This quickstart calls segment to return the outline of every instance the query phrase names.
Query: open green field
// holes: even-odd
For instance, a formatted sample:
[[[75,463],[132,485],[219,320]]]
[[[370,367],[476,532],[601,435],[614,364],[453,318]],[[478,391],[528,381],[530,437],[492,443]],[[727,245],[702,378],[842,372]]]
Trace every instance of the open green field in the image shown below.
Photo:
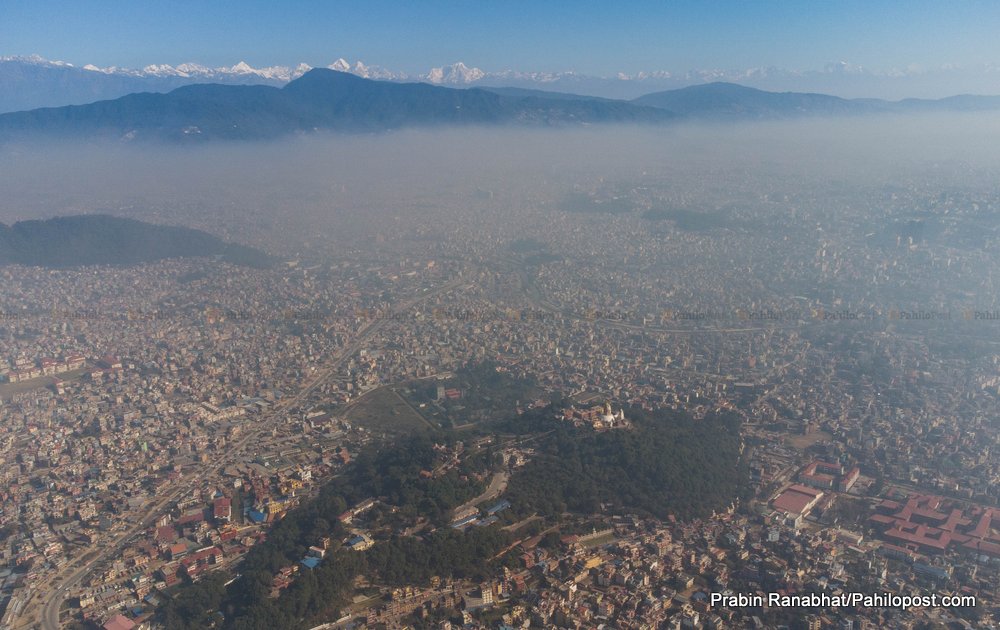
[[[396,433],[404,433],[433,427],[420,414],[391,387],[383,387],[367,393],[357,400],[346,413],[347,420],[356,426],[360,426],[372,431],[382,431]]]
[[[804,451],[812,445],[822,441],[826,441],[833,438],[830,434],[820,431],[816,431],[805,435],[791,435],[786,438],[786,443],[793,448]]]

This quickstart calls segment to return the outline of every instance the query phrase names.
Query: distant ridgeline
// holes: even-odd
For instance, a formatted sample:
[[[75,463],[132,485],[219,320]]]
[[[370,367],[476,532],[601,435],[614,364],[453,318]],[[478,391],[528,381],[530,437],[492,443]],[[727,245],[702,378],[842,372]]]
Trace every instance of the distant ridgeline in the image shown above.
[[[318,67],[280,88],[267,85],[192,84],[164,93],[142,92],[88,104],[45,108],[0,114],[0,142],[42,136],[50,138],[101,137],[119,140],[165,139],[189,141],[260,139],[322,131],[368,133],[419,126],[476,125],[516,125],[540,127],[556,127],[614,123],[663,124],[681,120],[720,121],[780,120],[816,116],[850,116],[883,113],[986,111],[1000,110],[1000,96],[961,95],[937,100],[908,99],[894,102],[871,99],[847,99],[820,94],[765,91],[729,83],[709,83],[649,94],[630,101],[594,98],[590,96],[508,88],[455,89],[421,83],[400,83],[365,79],[349,74]],[[620,211],[617,203],[590,207],[584,204],[576,209],[585,213]]]
[[[99,137],[131,139],[157,138],[178,140],[259,139],[320,130],[343,132],[375,132],[416,126],[513,124],[535,126],[577,125],[591,123],[658,123],[674,118],[670,111],[621,101],[600,101],[589,98],[557,99],[534,96],[508,96],[481,89],[452,89],[420,83],[397,83],[370,80],[326,69],[313,69],[282,88],[260,85],[228,85],[202,84],[185,86],[165,94],[139,93],[86,105],[49,108],[0,114],[0,140],[43,134],[49,137]]]
[[[255,267],[268,267],[274,262],[267,254],[253,248],[227,242],[200,230],[181,227],[154,225],[135,220],[102,215],[80,215],[18,222],[11,226],[0,224],[0,265],[11,264],[57,268],[91,265],[127,266],[169,258],[194,257],[216,257],[234,264]]]

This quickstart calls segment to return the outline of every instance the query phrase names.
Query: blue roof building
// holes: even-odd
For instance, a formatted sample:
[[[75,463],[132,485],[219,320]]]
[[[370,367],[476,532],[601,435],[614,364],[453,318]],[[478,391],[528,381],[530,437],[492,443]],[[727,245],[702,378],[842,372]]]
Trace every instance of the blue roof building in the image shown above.
[[[505,499],[498,502],[492,506],[486,509],[486,515],[493,515],[498,513],[511,507],[510,502]]]
[[[314,569],[320,564],[321,560],[320,558],[310,556],[305,558],[300,561],[302,565],[310,569]]]

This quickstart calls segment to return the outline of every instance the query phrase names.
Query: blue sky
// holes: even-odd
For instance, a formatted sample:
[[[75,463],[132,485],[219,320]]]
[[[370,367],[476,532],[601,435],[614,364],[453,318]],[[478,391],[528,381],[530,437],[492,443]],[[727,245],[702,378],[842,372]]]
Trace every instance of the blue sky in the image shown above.
[[[322,66],[340,57],[412,73],[459,60],[489,70],[573,71],[607,75],[622,72],[775,66],[804,71],[842,60],[880,70],[918,65],[929,69],[950,63],[968,67],[1000,62],[1000,2],[852,1],[671,1],[618,3],[585,1],[559,2],[359,1],[248,0],[244,1],[138,0],[0,0],[0,55],[36,54],[73,63],[138,67],[148,64],[193,61],[210,65],[228,65],[244,59],[253,66],[304,62]]]

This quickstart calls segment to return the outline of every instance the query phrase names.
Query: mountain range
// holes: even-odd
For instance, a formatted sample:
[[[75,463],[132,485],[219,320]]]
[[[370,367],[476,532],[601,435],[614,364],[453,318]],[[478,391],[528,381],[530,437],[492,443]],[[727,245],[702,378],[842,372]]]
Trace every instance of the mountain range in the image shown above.
[[[377,132],[416,126],[519,124],[533,126],[559,126],[610,123],[660,124],[681,120],[775,120],[813,116],[837,116],[934,111],[1000,110],[1000,97],[960,96],[937,100],[907,100],[848,99],[816,93],[770,92],[730,83],[718,82],[652,93],[629,101],[521,88],[451,88],[422,83],[406,83],[362,78],[354,74],[330,69],[311,69],[281,87],[262,85],[195,84],[183,86],[166,93],[134,93],[120,98],[83,105],[48,108],[0,114],[0,140],[34,137],[101,137],[114,139],[229,140],[273,138],[289,134],[322,131],[349,132]]]
[[[515,124],[553,126],[611,122],[658,123],[674,118],[667,110],[624,102],[583,97],[555,98],[536,96],[509,96],[481,89],[453,89],[422,83],[399,83],[366,79],[330,69],[313,69],[281,88],[263,85],[196,84],[181,87],[167,93],[139,93],[86,105],[31,110],[0,115],[0,139],[22,138],[42,135],[50,137],[101,137],[117,139],[257,139],[322,130],[349,132],[375,132],[414,126],[462,124]]]
[[[738,69],[701,69],[679,72],[659,70],[599,76],[571,71],[557,72],[535,72],[515,70],[488,71],[459,62],[409,74],[358,61],[349,62],[342,57],[324,67],[365,78],[399,82],[423,82],[441,86],[538,89],[629,100],[652,92],[717,82],[730,82],[769,91],[817,92],[852,97],[900,98],[913,95],[932,96],[971,92],[1000,93],[1000,67],[990,65],[974,68],[945,67],[937,68],[912,67],[879,71],[841,61],[813,70],[792,70],[775,67],[754,67]],[[137,92],[167,92],[180,86],[198,83],[284,85],[314,68],[305,63],[289,66],[254,67],[242,61],[231,66],[211,67],[196,63],[154,64],[141,68],[103,67],[87,64],[79,66],[34,55],[0,57],[0,113],[108,100]]]
[[[769,92],[730,83],[718,82],[645,95],[631,101],[633,104],[665,109],[682,118],[739,120],[784,119],[811,116],[835,116],[886,113],[901,113],[979,111],[1000,109],[1000,96],[961,95],[939,99],[904,99],[896,102],[877,99],[846,99],[825,94],[790,92]]]
[[[208,83],[232,85],[261,85],[282,86],[313,69],[311,65],[254,67],[242,61],[232,66],[210,67],[195,63],[185,63],[174,66],[167,64],[153,64],[140,69],[113,66],[99,67],[92,64],[78,66],[65,62],[48,60],[36,55],[0,57],[0,113],[29,110],[44,107],[85,104],[101,100],[109,100],[137,92],[167,92],[185,85]],[[491,76],[477,68],[470,68],[461,62],[431,69],[425,73],[411,76],[359,61],[351,63],[341,58],[328,65],[328,69],[349,73],[362,78],[404,82],[424,82],[440,85],[470,85]]]

